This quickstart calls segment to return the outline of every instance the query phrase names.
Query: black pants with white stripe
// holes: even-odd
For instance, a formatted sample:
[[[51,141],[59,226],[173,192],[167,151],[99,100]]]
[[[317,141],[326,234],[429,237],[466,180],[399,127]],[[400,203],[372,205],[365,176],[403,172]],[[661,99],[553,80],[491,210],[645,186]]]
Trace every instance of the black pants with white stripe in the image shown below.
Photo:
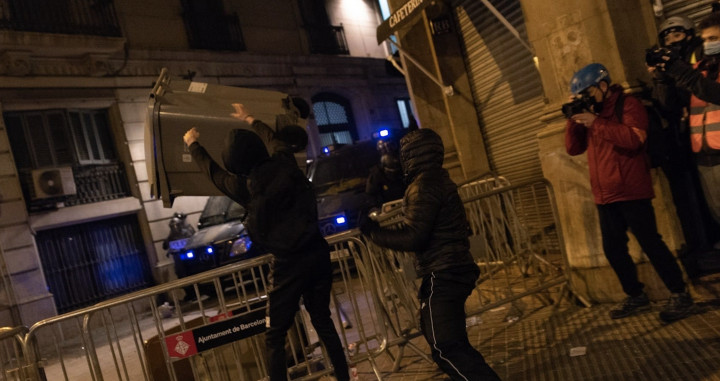
[[[422,284],[418,295],[421,305],[421,322],[424,335],[431,348],[433,359],[446,374],[453,380],[501,380],[498,376],[486,362],[481,354],[470,344],[466,329],[465,301],[472,291],[479,274],[477,267],[472,266],[468,268],[455,268],[432,273],[423,277]]]

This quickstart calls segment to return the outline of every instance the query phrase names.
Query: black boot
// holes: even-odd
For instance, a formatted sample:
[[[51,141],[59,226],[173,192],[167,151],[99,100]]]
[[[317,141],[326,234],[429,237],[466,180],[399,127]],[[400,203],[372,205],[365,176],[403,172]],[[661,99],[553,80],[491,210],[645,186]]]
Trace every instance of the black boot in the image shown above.
[[[644,292],[637,296],[629,296],[621,305],[614,309],[610,311],[610,317],[613,319],[618,319],[627,317],[632,315],[638,312],[648,310],[651,308],[649,298]]]
[[[691,296],[686,292],[682,293],[672,293],[667,303],[659,315],[660,319],[666,322],[670,322],[682,319],[691,314],[695,313],[698,309]]]

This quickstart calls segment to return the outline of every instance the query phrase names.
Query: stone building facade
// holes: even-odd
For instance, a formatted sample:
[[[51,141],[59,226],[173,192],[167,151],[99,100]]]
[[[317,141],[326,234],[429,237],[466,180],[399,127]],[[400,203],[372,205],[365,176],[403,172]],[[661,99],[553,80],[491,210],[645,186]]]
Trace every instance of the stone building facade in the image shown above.
[[[409,100],[405,80],[386,61],[388,47],[376,44],[373,33],[382,16],[375,0],[341,1],[306,0],[271,2],[260,0],[205,0],[55,1],[48,3],[0,0],[0,182],[0,247],[2,251],[3,292],[0,297],[0,326],[30,325],[38,320],[173,278],[172,259],[165,256],[161,244],[168,233],[168,220],[176,210],[186,213],[191,224],[196,224],[206,197],[180,197],[169,210],[150,195],[145,164],[144,131],[148,95],[161,69],[167,67],[172,75],[203,82],[280,91],[316,102],[342,100],[341,109],[353,118],[342,125],[325,126],[311,121],[311,156],[319,152],[323,137],[338,130],[356,140],[368,139],[379,128],[403,128]]]

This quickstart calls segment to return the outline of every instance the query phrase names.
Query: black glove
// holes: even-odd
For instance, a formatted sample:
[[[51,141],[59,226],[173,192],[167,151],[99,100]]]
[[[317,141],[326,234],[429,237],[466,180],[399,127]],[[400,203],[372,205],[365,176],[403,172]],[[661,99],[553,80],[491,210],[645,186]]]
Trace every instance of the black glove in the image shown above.
[[[678,49],[670,49],[663,47],[658,47],[656,48],[646,49],[646,64],[649,66],[655,66],[658,70],[663,71],[672,63],[680,58]]]
[[[363,235],[370,235],[374,231],[379,229],[380,227],[378,222],[369,217],[367,213],[360,213],[358,220],[358,226],[360,230]]]

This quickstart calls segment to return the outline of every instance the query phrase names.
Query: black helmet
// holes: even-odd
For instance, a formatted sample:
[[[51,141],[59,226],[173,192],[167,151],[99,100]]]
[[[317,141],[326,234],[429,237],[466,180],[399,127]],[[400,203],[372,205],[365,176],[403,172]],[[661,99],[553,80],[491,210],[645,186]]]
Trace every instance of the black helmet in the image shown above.
[[[176,229],[183,225],[187,216],[184,213],[180,212],[175,212],[169,222],[169,226],[174,229]]]
[[[678,31],[682,31],[688,36],[694,35],[694,30],[695,26],[693,22],[688,18],[684,16],[673,16],[666,19],[658,28],[658,37],[660,45],[664,47],[664,40],[667,35],[673,32]]]
[[[389,153],[384,153],[381,158],[381,165],[384,171],[391,174],[398,173],[402,170],[401,167],[400,161],[397,156]]]

